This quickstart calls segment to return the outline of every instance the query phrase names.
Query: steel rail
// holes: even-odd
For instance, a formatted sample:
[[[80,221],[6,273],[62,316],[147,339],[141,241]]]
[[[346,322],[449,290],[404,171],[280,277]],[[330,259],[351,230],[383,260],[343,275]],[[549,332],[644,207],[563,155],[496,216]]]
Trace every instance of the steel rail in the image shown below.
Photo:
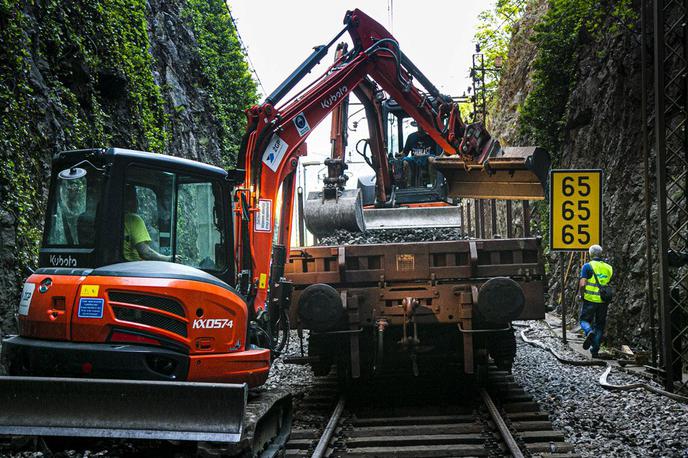
[[[320,458],[324,457],[328,446],[344,410],[346,398],[343,394],[339,399],[338,403],[333,412],[327,424],[311,457],[312,458]]]
[[[507,447],[514,458],[525,458],[510,430],[490,396],[485,389],[480,389],[480,394],[489,412],[491,417],[498,429]]]

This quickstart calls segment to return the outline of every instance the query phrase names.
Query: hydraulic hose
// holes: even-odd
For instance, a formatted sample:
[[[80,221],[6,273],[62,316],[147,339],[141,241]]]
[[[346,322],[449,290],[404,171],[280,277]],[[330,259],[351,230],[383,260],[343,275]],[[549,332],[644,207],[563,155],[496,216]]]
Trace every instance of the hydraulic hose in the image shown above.
[[[559,362],[570,365],[581,366],[596,366],[605,367],[605,369],[599,378],[598,383],[605,389],[617,391],[628,391],[639,388],[644,389],[653,393],[668,397],[682,403],[688,403],[688,397],[669,392],[655,387],[645,383],[636,383],[617,385],[609,383],[607,379],[613,367],[612,364],[606,361],[594,360],[578,360],[566,358],[557,353],[556,351],[539,340],[531,339],[526,336],[526,332],[533,329],[533,325],[520,331],[520,336],[523,341],[529,344],[550,352]]]

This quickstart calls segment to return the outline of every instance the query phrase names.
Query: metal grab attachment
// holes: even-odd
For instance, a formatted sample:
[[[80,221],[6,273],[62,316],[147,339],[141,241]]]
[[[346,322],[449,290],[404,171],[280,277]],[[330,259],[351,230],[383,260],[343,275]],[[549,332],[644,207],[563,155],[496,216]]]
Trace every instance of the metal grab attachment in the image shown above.
[[[474,163],[468,162],[456,155],[452,156],[439,156],[431,159],[432,165],[446,177],[448,188],[448,195],[452,197],[483,199],[543,200],[547,194],[548,184],[548,176],[551,160],[549,153],[540,147],[508,147],[497,150],[494,155],[488,158],[482,163]]]
[[[233,384],[61,378],[33,377],[0,377],[0,435],[57,436],[203,441],[233,443],[240,441],[248,391],[246,384]]]

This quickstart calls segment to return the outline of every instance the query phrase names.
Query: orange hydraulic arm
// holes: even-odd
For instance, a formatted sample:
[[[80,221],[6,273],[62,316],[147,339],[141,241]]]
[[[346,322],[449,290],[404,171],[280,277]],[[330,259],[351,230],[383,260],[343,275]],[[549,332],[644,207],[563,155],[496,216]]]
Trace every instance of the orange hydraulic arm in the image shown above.
[[[287,206],[292,206],[293,176],[298,164],[298,158],[306,154],[306,139],[315,127],[344,101],[352,91],[371,91],[369,77],[399,103],[409,115],[413,117],[447,154],[460,154],[467,162],[479,162],[483,156],[484,136],[479,140],[465,141],[464,134],[466,127],[460,119],[458,107],[450,98],[441,94],[400,50],[397,42],[385,28],[358,9],[346,13],[345,27],[328,45],[317,47],[311,56],[260,105],[247,110],[248,124],[240,152],[239,167],[245,169],[245,182],[237,191],[237,258],[243,277],[243,293],[247,294],[256,314],[260,315],[275,298],[269,296],[278,284],[280,270],[270,269],[274,248],[288,252],[291,220],[282,220],[279,225],[278,246],[274,247],[277,207],[280,200]],[[344,32],[349,32],[354,44],[353,50],[342,54],[324,74],[298,95],[281,104],[282,99],[327,53],[327,49],[335,43]],[[283,218],[291,214],[290,208],[281,212]],[[420,83],[424,91],[415,86],[414,80]]]

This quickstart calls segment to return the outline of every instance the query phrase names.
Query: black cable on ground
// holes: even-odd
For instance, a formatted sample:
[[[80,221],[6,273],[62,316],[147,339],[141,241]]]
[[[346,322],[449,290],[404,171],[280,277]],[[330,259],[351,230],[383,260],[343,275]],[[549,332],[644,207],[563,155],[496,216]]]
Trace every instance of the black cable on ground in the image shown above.
[[[554,350],[540,341],[526,337],[525,333],[534,328],[531,326],[520,331],[520,337],[524,342],[550,352],[559,362],[566,364],[578,366],[594,366],[607,367],[600,376],[598,383],[605,389],[616,391],[627,391],[639,388],[644,389],[653,393],[668,397],[679,402],[688,403],[688,397],[669,392],[655,387],[645,383],[636,383],[617,385],[609,383],[607,379],[613,367],[609,362],[597,360],[576,360],[563,357]]]

